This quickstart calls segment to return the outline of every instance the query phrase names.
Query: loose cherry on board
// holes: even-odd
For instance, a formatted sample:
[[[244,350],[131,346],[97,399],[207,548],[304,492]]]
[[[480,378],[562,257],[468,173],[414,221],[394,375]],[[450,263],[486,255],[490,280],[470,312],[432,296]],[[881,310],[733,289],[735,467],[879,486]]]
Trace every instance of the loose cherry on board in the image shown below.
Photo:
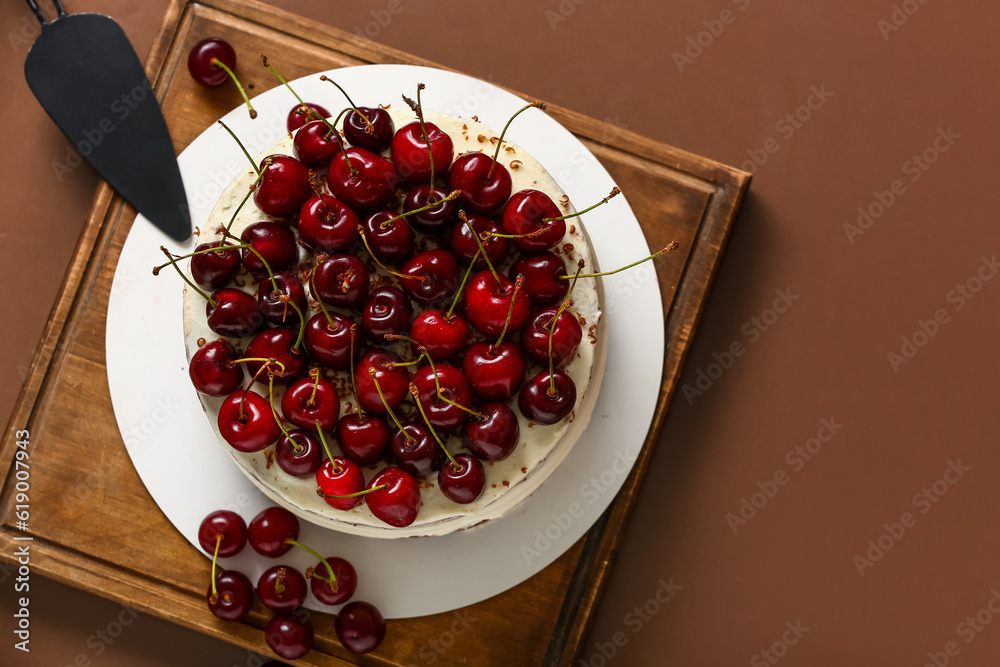
[[[217,421],[220,433],[228,444],[239,451],[246,453],[259,452],[274,443],[282,433],[275,419],[269,399],[248,389],[244,391],[237,391],[227,397],[220,407]]]
[[[241,516],[229,510],[218,510],[207,515],[200,524],[198,534],[199,544],[203,550],[214,554],[218,540],[218,556],[225,558],[234,556],[244,549],[247,542],[247,525]]]
[[[188,66],[191,76],[200,84],[209,87],[218,86],[229,80],[229,75],[223,67],[213,61],[217,60],[231,70],[236,68],[236,53],[232,46],[226,41],[219,38],[206,38],[194,45],[189,53],[188,60]]]
[[[317,421],[324,430],[332,430],[336,425],[339,418],[340,406],[340,398],[333,384],[319,375],[319,370],[314,368],[307,375],[289,386],[281,400],[281,412],[286,419],[299,428],[315,432]]]
[[[192,356],[189,366],[189,374],[193,384],[198,391],[209,396],[225,396],[235,391],[241,387],[245,376],[242,365],[233,363],[238,357],[236,350],[228,341],[220,339],[208,342],[197,350]]]
[[[270,609],[280,612],[290,612],[299,607],[304,603],[307,591],[307,584],[305,578],[298,570],[286,565],[276,565],[269,568],[262,573],[257,582],[257,593],[264,605]]]
[[[362,654],[367,653],[377,648],[384,639],[386,631],[385,621],[379,610],[369,603],[361,601],[348,603],[337,615],[335,622],[335,630],[338,638],[344,647],[355,653]]]
[[[248,615],[252,607],[254,599],[254,591],[252,583],[244,574],[235,570],[225,570],[215,574],[215,563],[213,560],[213,584],[209,585],[206,596],[209,609],[214,615],[222,620],[236,622],[244,620]]]
[[[575,406],[577,393],[575,384],[568,374],[561,370],[556,369],[552,371],[545,370],[526,382],[522,387],[518,397],[518,406],[523,414],[531,421],[542,424],[554,424],[568,416]]]
[[[357,583],[357,574],[355,569],[348,560],[337,557],[326,557],[326,562],[320,561],[314,567],[314,576],[310,578],[310,587],[315,597],[321,602],[327,605],[339,605],[348,601],[356,591]],[[335,583],[326,580],[328,577],[326,563],[328,563],[333,570]]]
[[[342,252],[350,248],[358,238],[357,227],[359,221],[354,211],[331,195],[317,193],[317,195],[306,201],[299,213],[298,221],[299,241],[307,248],[332,253]]]
[[[463,428],[463,442],[475,456],[484,461],[500,461],[506,459],[518,445],[520,433],[516,415],[505,403],[489,402],[476,408],[482,414],[481,418],[469,418]]]
[[[284,218],[297,214],[307,199],[313,194],[309,182],[309,168],[294,157],[279,154],[266,157],[261,161],[259,178],[255,186],[254,200],[260,210],[271,217]]]
[[[222,241],[199,244],[195,249],[195,253],[200,253],[192,256],[190,265],[192,277],[197,284],[205,289],[213,290],[221,288],[229,284],[236,275],[242,264],[242,256],[238,249],[232,248],[230,243]],[[218,249],[213,252],[201,252],[214,247]]]
[[[279,438],[275,448],[275,461],[282,470],[293,477],[305,478],[313,476],[319,468],[323,459],[322,449],[318,439],[310,432],[295,429],[289,431]]]
[[[314,632],[310,622],[285,613],[280,613],[272,617],[265,627],[264,632],[265,641],[274,652],[281,657],[288,660],[295,660],[304,656],[312,649],[314,640]]]

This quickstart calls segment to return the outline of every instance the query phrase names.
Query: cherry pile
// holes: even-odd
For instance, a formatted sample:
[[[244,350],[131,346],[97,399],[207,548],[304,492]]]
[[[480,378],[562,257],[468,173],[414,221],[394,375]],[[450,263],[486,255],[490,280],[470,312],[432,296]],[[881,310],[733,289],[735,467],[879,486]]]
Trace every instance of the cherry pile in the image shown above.
[[[292,661],[305,655],[313,648],[314,632],[307,615],[299,613],[309,589],[317,600],[326,605],[340,605],[349,602],[357,587],[357,575],[353,566],[343,558],[322,556],[298,541],[300,526],[297,518],[289,511],[279,507],[271,507],[262,511],[247,525],[241,516],[229,510],[215,511],[206,516],[200,525],[198,536],[200,546],[213,556],[211,582],[205,595],[210,612],[222,620],[238,622],[246,618],[254,605],[255,597],[267,608],[275,612],[264,630],[265,641],[276,654]],[[366,653],[377,648],[384,638],[386,629],[384,618],[372,604],[361,601],[351,601],[337,613],[335,628],[338,638],[347,649],[357,653]],[[261,556],[278,560],[294,547],[304,549],[316,558],[318,562],[303,573],[286,564],[277,564],[265,570],[254,586],[246,575],[236,570],[217,569],[218,558],[228,558],[240,553],[248,543]]]

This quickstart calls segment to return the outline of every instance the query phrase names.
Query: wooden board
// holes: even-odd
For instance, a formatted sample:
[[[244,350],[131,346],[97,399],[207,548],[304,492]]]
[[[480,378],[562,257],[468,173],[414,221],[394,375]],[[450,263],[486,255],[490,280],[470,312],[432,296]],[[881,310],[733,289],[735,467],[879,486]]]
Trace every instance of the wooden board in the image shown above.
[[[106,376],[104,339],[107,305],[115,265],[135,214],[105,183],[101,185],[0,450],[0,466],[7,471],[0,499],[5,519],[0,528],[0,553],[8,560],[22,531],[15,525],[17,428],[29,430],[32,511],[29,526],[33,571],[267,655],[260,630],[268,616],[258,607],[244,624],[223,624],[205,609],[204,592],[208,576],[203,557],[173,528],[146,492],[127,455],[113,415]],[[666,317],[667,354],[657,411],[638,462],[613,504],[586,536],[547,569],[515,588],[467,609],[468,629],[456,637],[448,634],[455,620],[452,613],[391,622],[388,639],[375,654],[360,657],[349,654],[336,642],[331,615],[314,614],[318,646],[300,665],[408,665],[435,655],[442,666],[464,662],[460,656],[475,656],[477,665],[571,665],[579,652],[610,571],[736,212],[751,179],[748,174],[551,105],[548,112],[585,142],[627,194],[652,249],[679,240],[682,251],[658,267]],[[189,78],[185,64],[189,47],[205,36],[225,37],[241,53],[281,53],[283,73],[291,79],[319,70],[366,63],[434,64],[255,2],[215,0],[198,3],[173,0],[146,65],[178,151],[240,101],[231,86],[207,93]],[[256,94],[275,85],[263,68],[243,68],[243,80]],[[434,649],[450,645],[443,655]]]

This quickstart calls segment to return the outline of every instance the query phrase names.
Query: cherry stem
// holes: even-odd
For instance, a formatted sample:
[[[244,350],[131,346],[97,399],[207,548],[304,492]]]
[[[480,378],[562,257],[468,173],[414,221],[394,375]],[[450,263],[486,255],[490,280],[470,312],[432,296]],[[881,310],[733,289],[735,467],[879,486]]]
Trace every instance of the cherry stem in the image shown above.
[[[595,204],[581,211],[576,212],[557,217],[545,218],[541,219],[541,223],[563,220],[579,216],[584,214],[605,204],[620,193],[621,195],[621,191],[616,185],[609,195]]]
[[[372,258],[378,266],[388,273],[402,279],[411,279],[420,280],[422,284],[427,284],[430,280],[430,276],[426,275],[419,276],[403,274],[387,267],[381,262],[372,250],[364,230],[363,226],[359,224],[357,228],[364,245]]]
[[[490,238],[505,238],[509,239],[528,238],[538,236],[548,231],[546,227],[541,227],[533,231],[523,234],[505,234],[488,230],[484,230],[481,234],[481,238],[484,240],[488,240]]]
[[[246,422],[246,416],[243,409],[246,398],[254,384],[264,370],[269,368],[272,363],[276,364],[282,367],[282,373],[284,373],[284,365],[274,359],[268,359],[257,371],[242,396],[238,408],[238,417],[241,424]]]
[[[279,567],[276,572],[276,578],[274,586],[274,589],[277,594],[282,595],[286,590],[284,583],[285,576],[287,575],[287,570],[283,567]]]
[[[480,247],[475,253],[466,271],[453,299],[452,303],[444,318],[447,322],[450,320],[457,305],[469,277],[477,259],[482,254],[482,250]]]
[[[420,126],[427,150],[429,159],[430,175],[430,189],[428,195],[427,203],[431,205],[434,201],[435,167],[433,153],[431,146],[422,111],[421,100],[421,92],[426,86],[422,83],[418,83],[417,88],[417,100],[415,104],[412,99],[402,95],[403,99],[410,107],[416,115]]]
[[[450,399],[444,395],[441,388],[434,361],[424,346],[414,339],[406,336],[393,334],[385,334],[386,340],[406,340],[416,345],[421,354],[421,358],[426,356],[432,372],[436,387],[436,394],[438,398],[482,420],[486,419],[485,415],[459,403]]]
[[[248,96],[240,82],[230,68],[217,58],[211,58],[210,64],[217,66],[224,70],[234,82],[245,102],[248,109],[250,118],[255,119],[258,115],[256,110],[253,107]]]
[[[310,406],[315,406],[315,399],[318,388],[320,377],[319,369],[315,367],[309,370],[308,376],[315,380],[314,386],[309,399],[308,398],[307,405]]]
[[[259,175],[263,172],[256,163],[244,145],[233,131],[220,119],[217,123],[222,126],[236,142],[246,157],[257,174]]]
[[[616,274],[657,257],[661,255],[675,251],[679,248],[679,243],[675,241],[664,248],[647,257],[612,271],[586,274],[578,274],[572,278],[574,281],[579,278],[588,278],[612,275]],[[567,280],[572,279],[567,275],[563,275],[558,277],[561,280]]]
[[[317,256],[317,263],[312,270],[309,281],[312,294],[316,297],[317,304],[320,310],[324,315],[328,323],[328,328],[334,333],[340,325],[334,322],[329,312],[326,308],[321,299],[317,294],[314,281],[315,273],[319,264],[319,256]]]
[[[411,382],[409,386],[409,390],[426,425],[434,438],[444,452],[451,463],[459,472],[463,470],[463,466],[459,465],[442,441],[431,424],[419,399],[419,391],[416,386]]]
[[[420,208],[405,212],[397,216],[383,222],[380,225],[382,229],[388,229],[394,221],[404,219],[409,216],[434,208],[445,202],[453,200],[462,194],[462,190],[454,190],[445,197],[440,200],[428,204]]]
[[[257,362],[263,362],[265,365],[269,363],[279,366],[281,374],[285,372],[285,367],[283,363],[273,358],[251,357],[246,357],[233,360],[227,363],[230,365],[238,363]]]
[[[324,450],[327,455],[328,459],[333,466],[334,458],[328,444],[323,431],[320,420],[315,420],[315,423],[319,439]]]
[[[501,344],[508,330],[517,296],[524,283],[524,275],[518,274],[515,281],[508,313],[505,323],[500,335],[495,343],[491,348],[491,353],[493,353]]]
[[[219,551],[223,537],[222,532],[216,535],[216,543],[213,556],[211,576],[212,604],[217,603],[218,597],[216,582],[216,567]]]
[[[363,409],[359,400],[354,377],[355,371],[355,365],[354,361],[355,355],[355,348],[354,343],[356,336],[358,325],[355,323],[351,325],[350,332],[350,372],[351,388],[354,399],[358,409],[359,421],[364,422],[364,414]]]
[[[413,441],[414,437],[407,432],[391,408],[388,404],[376,376],[376,371],[373,367],[369,369],[369,374],[375,386],[380,397],[390,416],[398,428],[403,434],[405,438],[408,442]]]
[[[468,227],[478,246],[483,258],[486,262],[489,269],[500,286],[502,284],[498,274],[487,254],[478,234],[469,221],[464,211],[460,210],[458,214],[461,221]]]
[[[268,401],[272,414],[280,429],[283,435],[293,444],[293,449],[297,444],[283,425],[282,419],[278,414],[274,405],[273,394],[273,373],[269,374],[268,389]],[[276,360],[275,363],[279,363]]]
[[[492,178],[493,172],[496,165],[501,148],[503,143],[503,139],[509,127],[514,119],[519,115],[528,109],[533,107],[542,110],[546,108],[546,104],[538,100],[534,100],[513,114],[504,127],[498,140],[492,163],[490,169],[487,173],[484,180],[488,183]]]
[[[332,207],[327,199],[327,195],[317,183],[317,178],[315,172],[311,169],[309,169],[307,178],[310,186],[314,193],[328,209],[328,214]]]
[[[554,371],[554,364],[552,351],[554,335],[558,319],[562,313],[573,303],[571,299],[566,299],[561,304],[554,315],[549,326],[548,347],[548,353],[550,377],[550,386],[548,392],[550,396],[555,396]]]
[[[320,80],[329,82],[337,88],[345,97],[350,105],[350,108],[356,112],[362,118],[366,125],[366,134],[374,134],[374,127],[369,119],[365,114],[361,112],[358,106],[353,101],[344,89],[338,84],[338,83],[322,74]]]
[[[355,179],[358,175],[358,173],[353,165],[344,145],[344,141],[337,141],[338,145],[348,165],[350,176]],[[340,121],[340,119],[349,111],[353,109],[347,108],[340,112],[335,119],[333,124],[330,126],[333,131],[336,131],[336,126]]]
[[[191,281],[187,277],[177,264],[177,262],[166,247],[161,246],[161,249],[168,258],[168,262],[177,272],[187,285],[193,289],[197,293],[204,298],[214,307],[218,304],[214,300]],[[164,267],[160,266],[153,269],[153,274],[158,276],[159,270]],[[214,252],[215,248],[208,249]]]
[[[258,175],[241,202],[234,212],[228,224],[226,225],[225,230],[226,234],[229,234],[234,223],[238,215],[255,190],[257,185],[259,184],[263,176],[263,172],[258,172]]]
[[[328,576],[326,577],[314,574],[315,577],[321,580],[329,582],[335,592],[339,589],[333,569],[327,560],[314,550],[308,547],[294,539],[290,538],[286,538],[285,543],[299,548],[316,557],[326,568]]]
[[[377,486],[349,494],[341,495],[327,495],[322,492],[322,489],[318,488],[317,491],[318,495],[324,498],[339,499],[344,499],[362,496],[383,489],[388,488],[389,484],[382,484]]]

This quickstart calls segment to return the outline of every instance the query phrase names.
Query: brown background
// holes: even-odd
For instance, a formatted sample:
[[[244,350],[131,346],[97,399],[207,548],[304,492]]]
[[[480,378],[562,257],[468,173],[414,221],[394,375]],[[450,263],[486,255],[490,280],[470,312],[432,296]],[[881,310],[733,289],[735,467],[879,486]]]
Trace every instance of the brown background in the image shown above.
[[[991,75],[999,56],[1000,10],[988,1],[902,3],[917,11],[885,40],[877,22],[891,20],[892,1],[715,0],[617,3],[585,0],[469,4],[402,0],[402,11],[383,27],[371,22],[389,3],[282,1],[277,6],[354,32],[356,27],[378,41],[727,163],[748,168],[756,155],[756,171],[617,565],[583,659],[596,667],[619,639],[611,665],[690,665],[771,664],[754,654],[781,640],[787,621],[809,629],[780,659],[781,665],[921,665],[954,640],[953,666],[994,665],[1000,652],[1000,623],[957,627],[985,607],[1000,578],[997,530],[997,388],[995,337],[1000,281],[988,281],[960,310],[953,289],[968,282],[1000,246],[991,214],[1000,94]],[[87,211],[97,178],[85,165],[58,182],[50,165],[65,158],[67,142],[36,105],[23,80],[21,64],[37,27],[23,2],[0,4],[2,117],[8,126],[2,172],[5,217],[0,222],[0,276],[8,301],[3,325],[6,372],[0,391],[0,413],[9,414]],[[32,581],[33,651],[29,659],[12,651],[10,630],[0,631],[0,663],[30,665],[246,665],[247,653],[144,616],[98,655],[102,641],[87,639],[116,622],[119,606],[37,578]],[[68,0],[69,11],[102,11],[116,18],[145,57],[165,6],[164,1]],[[735,535],[726,518],[780,470],[789,480]],[[861,575],[854,560],[907,511],[916,523]],[[862,234],[850,240],[844,228],[898,179],[906,191]],[[887,359],[941,308],[948,318],[911,360],[894,370]],[[940,127],[960,136],[915,183],[903,164],[933,145]],[[785,454],[815,436],[824,417],[844,426],[800,469]],[[671,54],[685,50],[727,8],[735,19],[679,69]],[[970,469],[934,503],[912,499],[958,461]],[[658,614],[643,617],[635,613],[670,578],[683,588]],[[798,128],[779,122],[825,86],[830,95]],[[0,627],[8,628],[14,597],[10,577],[0,583]],[[738,341],[746,351],[725,370],[711,365]],[[785,314],[768,313],[780,289],[798,297]]]

